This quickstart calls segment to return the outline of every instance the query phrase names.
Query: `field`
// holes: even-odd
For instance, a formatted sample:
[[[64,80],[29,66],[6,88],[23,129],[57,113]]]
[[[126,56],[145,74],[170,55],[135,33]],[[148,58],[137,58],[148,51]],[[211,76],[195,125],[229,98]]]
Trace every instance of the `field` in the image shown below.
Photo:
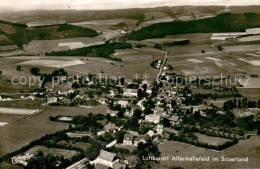
[[[127,25],[129,26],[133,26],[135,25],[137,21],[132,19],[116,18],[114,19],[99,20],[83,21],[85,22],[70,23],[73,25],[80,26],[85,28],[85,27],[93,29],[97,31],[101,31],[108,30],[111,26],[116,25],[119,23],[123,22]]]
[[[14,43],[14,42],[4,35],[1,35],[0,33],[0,46],[4,45],[3,46],[9,45],[13,45]]]
[[[72,66],[77,65],[85,64],[86,63],[79,60],[64,61],[56,60],[28,60],[30,61],[25,61],[18,64],[21,65],[26,65],[37,66],[54,67],[60,68]]]
[[[252,65],[253,66],[260,66],[260,60],[246,60],[242,58],[238,59],[240,60],[247,63]]]
[[[1,122],[0,123],[0,127],[5,125],[9,123]]]
[[[254,35],[256,36],[251,36],[239,38],[237,38],[238,42],[245,42],[256,41],[260,41],[260,35]]]
[[[204,143],[206,143],[210,145],[214,145],[218,146],[216,145],[221,145],[225,143],[226,142],[231,141],[231,140],[223,138],[217,137],[213,137],[205,135],[198,133],[193,133],[198,137],[198,141]]]
[[[66,123],[61,123],[53,122],[49,121],[49,116],[56,116],[60,115],[67,116],[73,116],[81,114],[85,115],[89,113],[106,113],[107,107],[102,105],[100,106],[94,107],[91,109],[76,107],[78,108],[68,107],[44,107],[45,110],[37,114],[32,115],[25,118],[18,118],[15,114],[16,120],[9,119],[11,120],[7,125],[0,127],[0,133],[1,137],[0,142],[0,157],[7,153],[14,151],[26,145],[32,141],[38,139],[46,134],[53,133],[67,128],[70,126]]]
[[[232,52],[237,52],[252,51],[259,51],[260,49],[260,45],[239,45],[235,46],[226,46],[224,47],[225,51]]]
[[[48,155],[49,154],[53,156],[57,156],[61,157],[62,156],[66,159],[71,159],[73,156],[78,154],[78,152],[77,151],[69,150],[60,149],[54,148],[49,148],[42,146],[36,146],[32,148],[25,152],[25,154],[28,153],[35,155],[40,151],[42,151],[44,155]]]
[[[155,79],[158,70],[150,67],[150,63],[152,62],[154,56],[154,59],[161,59],[164,57],[164,53],[154,49],[131,49],[127,50],[117,50],[115,54],[112,55],[112,57],[119,57],[123,60],[121,62],[117,62],[102,58],[88,57],[81,59],[87,64],[83,65],[81,65],[68,67],[67,66],[66,71],[73,73],[73,74],[78,73],[82,75],[87,75],[88,73],[92,73],[99,75],[103,77],[108,77],[113,76],[117,78],[121,76],[123,76],[127,78],[131,79],[135,78],[133,77],[137,72],[140,76],[142,79],[142,75],[146,73],[149,74],[149,78],[150,80]],[[100,72],[102,71],[103,73]]]
[[[257,168],[260,164],[258,157],[259,152],[260,154],[260,149],[259,145],[260,137],[258,136],[253,136],[249,139],[239,141],[239,143],[223,151],[219,152],[205,149],[197,147],[187,144],[174,141],[169,141],[159,144],[159,149],[161,153],[161,156],[167,156],[171,159],[172,156],[188,157],[195,156],[197,157],[202,156],[202,157],[209,156],[210,158],[215,157],[219,158],[219,161],[199,162],[192,162],[174,161],[168,160],[170,161],[162,161],[157,165],[153,166],[153,168],[167,168],[174,165],[180,166],[186,168],[190,168],[191,165],[193,169],[194,168],[250,168]],[[221,161],[221,156],[231,158],[238,157],[243,158],[248,157],[250,162],[227,162]]]
[[[9,108],[5,108],[1,107],[0,109],[0,113],[3,114],[9,114],[24,115],[32,115],[40,112],[40,110],[36,109],[38,110],[23,109]]]

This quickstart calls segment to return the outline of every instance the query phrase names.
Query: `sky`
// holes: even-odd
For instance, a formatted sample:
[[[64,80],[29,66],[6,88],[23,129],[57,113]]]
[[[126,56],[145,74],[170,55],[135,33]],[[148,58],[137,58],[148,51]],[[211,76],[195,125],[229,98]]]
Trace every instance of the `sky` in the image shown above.
[[[110,9],[137,8],[148,7],[167,6],[171,6],[194,5],[192,6],[201,5],[224,5],[228,6],[235,5],[260,5],[260,0],[0,0],[0,9],[4,10],[31,10],[42,9],[46,10],[63,9],[69,9],[67,8],[78,10],[90,10],[95,9],[97,10]]]

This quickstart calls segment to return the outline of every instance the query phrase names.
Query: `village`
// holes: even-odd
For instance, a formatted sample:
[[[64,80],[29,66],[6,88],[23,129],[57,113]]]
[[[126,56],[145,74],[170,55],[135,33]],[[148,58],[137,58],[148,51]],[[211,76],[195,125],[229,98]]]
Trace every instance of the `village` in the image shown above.
[[[90,108],[99,105],[103,105],[108,108],[101,114],[90,114],[86,116],[74,116],[72,112],[70,116],[50,116],[48,120],[60,123],[70,123],[69,129],[63,131],[43,139],[38,144],[49,147],[49,149],[53,149],[62,148],[69,152],[70,150],[77,151],[75,159],[71,157],[70,162],[65,163],[63,159],[55,159],[55,166],[70,164],[66,169],[87,168],[93,166],[97,168],[136,168],[143,163],[148,166],[150,165],[149,161],[143,161],[143,158],[149,155],[160,156],[157,146],[168,140],[173,140],[216,151],[221,151],[237,143],[241,140],[248,139],[252,135],[256,134],[248,131],[254,129],[254,123],[259,114],[259,103],[248,101],[238,92],[234,86],[227,87],[215,86],[210,83],[197,84],[198,82],[187,81],[183,76],[174,74],[166,74],[163,70],[159,68],[159,79],[153,82],[146,79],[126,79],[122,78],[117,81],[117,85],[102,85],[98,83],[98,79],[90,78],[96,75],[88,75],[87,81],[83,89],[82,84],[77,84],[73,83],[72,88],[62,91],[56,91],[53,89],[48,89],[33,93],[26,99],[40,99],[45,100],[43,105],[54,106],[76,106]],[[39,152],[29,153],[30,150],[12,157],[12,163],[26,166],[32,161],[39,159]],[[221,91],[218,95],[195,93],[191,92],[201,88]],[[73,145],[76,143],[88,144],[87,149],[77,148],[73,148]],[[234,119],[240,120],[239,126],[234,123]],[[74,143],[69,145],[72,139]],[[163,67],[165,63],[159,66]]]

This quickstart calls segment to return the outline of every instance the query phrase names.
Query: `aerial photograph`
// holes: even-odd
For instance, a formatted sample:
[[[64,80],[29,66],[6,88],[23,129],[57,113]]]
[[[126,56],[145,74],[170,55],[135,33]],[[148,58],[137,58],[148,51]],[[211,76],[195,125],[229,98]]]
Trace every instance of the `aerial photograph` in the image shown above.
[[[260,169],[260,0],[123,0],[0,0],[0,169]]]

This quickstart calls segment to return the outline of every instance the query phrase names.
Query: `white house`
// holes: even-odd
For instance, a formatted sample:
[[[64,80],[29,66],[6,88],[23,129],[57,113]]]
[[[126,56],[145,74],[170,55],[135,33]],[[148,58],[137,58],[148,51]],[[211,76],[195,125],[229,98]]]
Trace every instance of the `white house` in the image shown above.
[[[124,89],[123,94],[123,96],[132,97],[137,97],[138,89]]]
[[[117,116],[117,115],[119,111],[108,110],[107,109],[106,114],[110,114],[110,116]]]
[[[117,145],[117,140],[113,140],[113,141],[107,144],[106,147],[107,148],[109,148],[115,145],[116,143]]]
[[[174,115],[173,114],[171,118],[169,118],[169,119],[172,124],[179,124],[179,118],[181,117]]]
[[[111,168],[113,168],[114,164],[117,162],[116,157],[117,156],[113,153],[107,152],[109,151],[102,150],[101,149],[100,154],[95,160],[90,163],[93,164],[101,164],[107,166]]]
[[[163,132],[164,126],[163,125],[159,125],[159,123],[156,127],[156,130],[157,134],[162,134]]]
[[[151,114],[149,115],[145,115],[145,121],[147,122],[151,122],[157,124],[160,122],[161,116],[160,114]]]
[[[123,140],[123,144],[131,146],[132,145],[133,145],[134,136],[130,134],[125,134]]]

